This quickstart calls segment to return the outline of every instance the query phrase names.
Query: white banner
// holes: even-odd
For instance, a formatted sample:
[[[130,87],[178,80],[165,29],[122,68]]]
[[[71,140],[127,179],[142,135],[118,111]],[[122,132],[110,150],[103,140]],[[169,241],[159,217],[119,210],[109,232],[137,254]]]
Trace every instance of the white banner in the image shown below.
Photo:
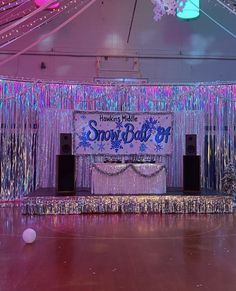
[[[172,151],[172,142],[173,126],[172,128],[173,117],[172,113],[160,112],[155,113],[127,112],[94,112],[90,111],[84,112],[78,111],[74,111],[73,119],[74,135],[74,154],[77,155],[91,154],[120,155],[132,155],[136,154],[141,155],[170,155]]]

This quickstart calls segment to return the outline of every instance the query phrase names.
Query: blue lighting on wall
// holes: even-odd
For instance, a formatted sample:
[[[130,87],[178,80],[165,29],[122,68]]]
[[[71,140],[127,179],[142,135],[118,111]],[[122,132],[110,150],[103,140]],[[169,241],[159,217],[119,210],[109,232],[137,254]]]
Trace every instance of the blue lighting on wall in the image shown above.
[[[182,11],[177,10],[177,14],[176,14],[178,18],[186,20],[193,19],[197,18],[200,14],[200,0],[188,0],[185,5]]]

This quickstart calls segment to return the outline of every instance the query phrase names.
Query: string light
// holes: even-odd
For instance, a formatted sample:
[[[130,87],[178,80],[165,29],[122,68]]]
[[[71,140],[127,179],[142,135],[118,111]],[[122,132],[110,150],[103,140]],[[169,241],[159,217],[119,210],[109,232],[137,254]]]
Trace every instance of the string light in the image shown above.
[[[83,2],[84,6],[78,11],[73,15],[58,26],[48,33],[42,36],[34,42],[29,45],[17,53],[1,61],[0,62],[0,66],[1,66],[16,58],[36,45],[42,41],[55,33],[61,29],[77,17],[87,9],[94,3],[97,1],[95,0],[90,0],[87,4],[84,0]]]
[[[202,13],[214,23],[219,27],[224,30],[224,31],[230,35],[234,38],[236,38],[236,34],[235,34],[228,29],[223,25],[216,20],[211,16],[210,15],[200,8],[199,8]],[[187,0],[191,2],[193,6],[195,6],[194,2],[191,0]]]
[[[60,15],[66,12],[70,13],[74,10],[80,9],[78,8],[83,5],[85,1],[79,1],[78,4],[76,0],[74,2],[68,1],[68,5],[66,6],[64,5],[57,9],[54,9],[50,11],[44,11],[42,12],[47,14],[42,16],[41,15],[30,23],[26,24],[22,24],[17,27],[18,28],[11,31],[11,35],[7,34],[6,34],[1,38],[4,39],[4,43],[0,44],[0,48],[2,48],[6,46],[31,32],[36,29],[41,27],[41,26],[50,22]],[[11,39],[8,38],[11,36]]]
[[[236,2],[233,0],[218,0],[216,1],[220,4],[225,8],[232,13],[236,15]]]
[[[6,27],[1,30],[0,29],[0,34],[3,34],[10,30],[16,26],[28,20],[34,16],[38,13],[42,11],[53,3],[54,0],[49,0],[48,3],[35,10],[24,17],[18,20],[17,20],[13,23]]]

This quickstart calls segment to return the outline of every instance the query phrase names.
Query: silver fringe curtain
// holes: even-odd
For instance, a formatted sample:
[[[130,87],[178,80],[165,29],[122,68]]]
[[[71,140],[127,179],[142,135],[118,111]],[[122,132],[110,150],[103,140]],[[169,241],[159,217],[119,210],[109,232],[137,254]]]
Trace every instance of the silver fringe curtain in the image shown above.
[[[149,85],[145,86],[95,85],[88,85],[41,83],[0,80],[0,147],[1,183],[0,200],[12,200],[23,197],[38,187],[51,187],[55,185],[55,158],[59,151],[59,132],[72,132],[72,110],[135,111],[174,111],[174,137],[173,154],[169,157],[155,157],[159,161],[165,162],[168,169],[168,186],[182,186],[182,158],[184,151],[186,133],[196,133],[198,137],[198,153],[202,158],[202,186],[211,189],[221,190],[221,180],[226,163],[235,162],[235,146],[236,142],[235,133],[236,85],[206,84],[183,86],[164,85],[160,86]],[[88,157],[77,157],[77,186],[90,187],[90,167],[92,162],[104,160],[103,156],[90,156]]]

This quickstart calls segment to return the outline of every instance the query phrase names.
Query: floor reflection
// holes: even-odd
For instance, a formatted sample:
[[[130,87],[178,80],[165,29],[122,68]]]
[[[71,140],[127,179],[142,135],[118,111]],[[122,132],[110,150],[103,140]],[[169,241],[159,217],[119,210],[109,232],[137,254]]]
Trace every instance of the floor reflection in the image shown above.
[[[71,215],[22,216],[19,207],[0,208],[0,268],[1,272],[0,283],[0,290],[29,290],[27,286],[33,286],[33,290],[79,290],[86,291],[97,290],[132,290],[136,291],[143,290],[182,290],[195,290],[200,287],[204,290],[234,290],[236,283],[235,269],[236,253],[236,214],[187,215],[155,214],[127,214]],[[25,245],[21,237],[23,230],[30,227],[37,231],[37,238],[35,243],[31,245]]]

